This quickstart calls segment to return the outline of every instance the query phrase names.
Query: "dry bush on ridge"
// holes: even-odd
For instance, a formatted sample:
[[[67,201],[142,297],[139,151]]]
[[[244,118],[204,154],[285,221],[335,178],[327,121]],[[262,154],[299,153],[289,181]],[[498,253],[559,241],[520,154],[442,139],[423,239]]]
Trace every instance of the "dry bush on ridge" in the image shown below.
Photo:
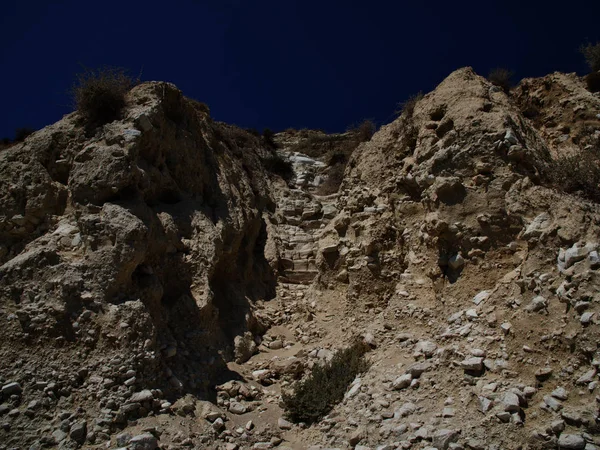
[[[25,140],[29,135],[33,134],[36,130],[32,128],[28,127],[24,127],[20,128],[17,128],[15,132],[15,137],[14,142],[21,142]]]
[[[593,93],[600,92],[600,71],[596,72],[593,72],[589,74],[585,78],[588,90]]]
[[[567,193],[576,194],[600,204],[600,149],[595,149],[585,149],[580,154],[559,158],[551,163],[549,176],[551,181],[556,188]]]
[[[395,114],[400,115],[404,115],[408,119],[412,117],[416,105],[424,96],[422,90],[417,93],[412,95],[405,101],[398,104],[399,108],[395,112]]]
[[[495,68],[489,72],[487,79],[493,84],[498,87],[502,88],[505,93],[509,92],[512,86],[512,78],[515,74],[513,72],[507,69],[503,68]]]
[[[589,43],[589,44],[580,46],[580,51],[583,55],[588,65],[593,72],[600,71],[600,42],[594,44]]]
[[[123,68],[104,67],[96,70],[88,69],[77,76],[77,81],[72,90],[76,108],[90,126],[100,126],[118,119],[126,103],[126,93],[138,82],[127,75]]]

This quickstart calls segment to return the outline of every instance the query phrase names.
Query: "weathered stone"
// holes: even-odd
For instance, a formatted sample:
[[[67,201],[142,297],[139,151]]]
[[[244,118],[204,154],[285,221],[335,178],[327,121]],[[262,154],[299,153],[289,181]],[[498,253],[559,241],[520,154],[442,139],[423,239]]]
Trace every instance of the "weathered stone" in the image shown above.
[[[558,442],[559,449],[574,450],[584,449],[586,445],[585,439],[581,435],[569,434],[564,433],[560,435]]]
[[[71,439],[81,444],[85,441],[87,433],[87,424],[84,422],[78,422],[71,426],[69,435]]]
[[[576,380],[577,385],[578,384],[587,384],[595,380],[597,374],[597,370],[594,368],[592,368],[585,373]]]
[[[445,450],[449,448],[450,444],[457,441],[460,433],[456,430],[446,429],[440,429],[433,434],[432,443],[434,447],[440,450]]]
[[[529,312],[537,312],[543,310],[547,308],[547,301],[544,297],[540,296],[536,296],[536,297],[532,299],[528,306],[524,309]]]
[[[555,411],[557,411],[561,409],[562,408],[562,404],[558,400],[551,396],[547,395],[543,397],[544,403],[551,409]]]
[[[552,397],[556,398],[559,400],[567,400],[568,396],[568,392],[563,388],[562,387],[558,387],[551,393]]]
[[[129,447],[133,450],[154,450],[158,448],[158,442],[157,438],[153,435],[149,433],[142,433],[144,434],[137,435],[132,438],[129,443]]]
[[[135,403],[139,403],[150,402],[152,401],[154,397],[151,391],[149,390],[142,390],[142,391],[132,394],[129,401]]]
[[[412,375],[409,373],[397,377],[393,382],[392,385],[392,389],[397,390],[405,389],[406,388],[410,386],[412,379]]]
[[[461,254],[458,254],[453,256],[448,259],[448,266],[453,270],[458,270],[463,268],[465,263],[465,261]]]
[[[2,386],[2,393],[5,397],[9,397],[12,395],[21,395],[22,391],[22,389],[19,383],[15,382],[11,382]]]
[[[432,368],[432,364],[431,363],[427,361],[422,361],[424,362],[419,362],[411,365],[407,368],[405,372],[409,374],[414,378],[418,378],[425,372],[431,369]]]
[[[534,238],[538,238],[546,231],[550,228],[552,221],[550,215],[547,213],[543,213],[537,216],[536,216],[534,220],[529,224],[527,228],[523,234],[523,238],[527,240]]]
[[[418,342],[415,346],[414,353],[415,356],[424,356],[428,358],[432,356],[436,350],[437,346],[434,342],[423,340]]]
[[[233,414],[239,415],[243,414],[247,412],[247,410],[246,406],[238,402],[234,401],[230,402],[228,410]]]
[[[482,370],[483,370],[483,358],[481,357],[471,357],[464,360],[460,363],[463,370],[467,371],[471,371],[478,372]]]
[[[483,302],[490,296],[490,292],[486,291],[482,291],[476,295],[473,299],[473,303],[474,303],[477,305],[481,304]]]
[[[292,424],[286,420],[282,418],[279,418],[278,421],[278,427],[283,430],[289,430],[292,428]]]
[[[502,403],[505,411],[512,412],[520,412],[520,402],[519,398],[515,393],[511,392],[505,392],[502,399]]]

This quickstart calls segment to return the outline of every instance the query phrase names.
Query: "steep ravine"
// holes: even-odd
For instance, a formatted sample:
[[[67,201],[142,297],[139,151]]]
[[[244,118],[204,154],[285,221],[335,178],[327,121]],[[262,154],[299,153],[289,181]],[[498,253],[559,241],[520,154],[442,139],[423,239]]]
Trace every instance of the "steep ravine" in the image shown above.
[[[596,203],[560,191],[547,177],[557,156],[600,145],[600,97],[588,92],[577,76],[560,74],[525,81],[509,95],[465,67],[452,73],[438,87],[352,152],[338,193],[319,195],[334,173],[332,150],[353,140],[352,132],[328,136],[316,131],[286,131],[275,135],[276,151],[267,140],[210,118],[207,111],[168,83],[144,83],[131,90],[123,118],[95,130],[86,129],[76,112],[0,154],[0,448],[264,449],[351,448],[360,449],[594,449],[600,447],[598,405],[600,265],[598,254],[600,209]],[[344,399],[329,415],[310,427],[286,421],[280,394],[358,336],[370,344],[369,369],[351,384]],[[294,176],[287,182],[264,167],[275,151],[293,164]]]

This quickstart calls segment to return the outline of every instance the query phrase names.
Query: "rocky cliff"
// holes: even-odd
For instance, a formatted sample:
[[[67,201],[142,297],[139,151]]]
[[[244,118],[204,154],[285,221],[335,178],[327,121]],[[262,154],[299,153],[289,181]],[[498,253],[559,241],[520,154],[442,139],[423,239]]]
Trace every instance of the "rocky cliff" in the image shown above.
[[[561,74],[523,81],[509,95],[465,67],[457,71],[363,144],[354,132],[335,135],[291,130],[275,135],[279,156],[291,162],[295,176],[287,182],[264,168],[275,155],[270,143],[252,134],[211,120],[206,109],[166,83],[145,83],[131,90],[123,119],[91,131],[75,113],[0,153],[0,283],[1,359],[0,448],[102,448],[127,445],[131,448],[345,448],[436,449],[598,448],[598,432],[599,255],[600,206],[576,192],[564,193],[554,176],[562,157],[600,150],[600,97],[587,91],[578,76]],[[280,394],[359,335],[371,346],[369,370],[356,379],[331,414],[312,426],[293,425],[284,419]],[[340,189],[331,195],[332,180],[347,161]]]

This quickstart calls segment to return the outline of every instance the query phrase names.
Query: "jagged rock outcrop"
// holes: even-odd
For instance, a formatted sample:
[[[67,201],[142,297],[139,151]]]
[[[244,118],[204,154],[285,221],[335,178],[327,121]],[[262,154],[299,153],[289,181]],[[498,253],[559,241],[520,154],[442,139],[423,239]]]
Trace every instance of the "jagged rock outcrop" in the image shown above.
[[[273,297],[276,281],[265,255],[268,213],[274,207],[268,188],[268,178],[259,160],[263,149],[257,138],[215,123],[169,83],[145,83],[131,90],[123,119],[94,130],[86,130],[76,112],[31,136],[24,143],[0,152],[0,233],[2,244],[0,275],[1,379],[18,381],[30,395],[36,383],[45,383],[47,408],[65,397],[84,404],[92,400],[113,411],[107,423],[126,422],[128,415],[140,415],[137,408],[122,409],[133,389],[159,388],[163,399],[186,391],[207,396],[226,368],[220,353],[233,345],[234,336],[247,331],[258,333],[267,325],[253,314],[253,300]],[[27,441],[27,429],[13,432],[7,442]],[[156,392],[145,411],[161,408]]]
[[[349,163],[336,207],[340,212],[323,231],[318,244],[324,248],[336,248],[336,259],[320,266],[319,283],[341,293],[351,325],[345,335],[364,331],[378,342],[373,366],[351,390],[352,396],[334,410],[330,424],[340,416],[363,430],[363,437],[350,442],[373,446],[391,442],[391,448],[413,448],[419,442],[433,442],[434,448],[449,448],[449,443],[439,444],[439,434],[452,429],[462,448],[554,448],[571,439],[594,448],[599,413],[595,398],[599,331],[592,318],[598,314],[595,294],[600,288],[596,263],[600,206],[550,186],[554,160],[565,150],[549,131],[521,113],[525,95],[543,98],[539,117],[559,117],[575,131],[570,150],[576,152],[589,145],[597,145],[600,126],[593,118],[600,112],[598,97],[588,92],[577,77],[556,74],[548,77],[561,93],[547,100],[542,89],[547,80],[525,80],[512,98],[468,68],[455,71],[432,92],[358,148]],[[333,426],[328,444],[342,443],[352,436]],[[421,360],[429,363],[426,373],[413,375],[410,368]],[[558,392],[557,386],[578,394],[577,401]],[[587,129],[578,120],[587,118]]]

